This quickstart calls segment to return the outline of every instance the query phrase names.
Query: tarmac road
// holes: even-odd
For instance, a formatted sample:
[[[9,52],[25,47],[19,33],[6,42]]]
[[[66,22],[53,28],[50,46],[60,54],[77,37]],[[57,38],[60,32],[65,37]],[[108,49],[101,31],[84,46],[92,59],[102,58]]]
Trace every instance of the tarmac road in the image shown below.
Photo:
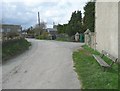
[[[77,49],[79,49],[81,45],[84,45],[81,43],[65,42],[61,42],[49,40],[44,40],[26,39],[32,43],[32,45],[29,50],[13,59],[7,61],[2,67],[2,89],[80,89],[81,87],[80,81],[79,81],[76,73],[74,70],[72,56],[72,52]]]

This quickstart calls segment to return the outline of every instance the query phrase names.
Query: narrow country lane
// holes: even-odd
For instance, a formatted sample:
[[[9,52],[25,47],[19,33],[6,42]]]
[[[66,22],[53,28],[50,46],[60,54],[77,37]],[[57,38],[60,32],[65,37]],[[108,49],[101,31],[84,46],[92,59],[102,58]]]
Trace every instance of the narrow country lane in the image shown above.
[[[32,45],[29,50],[22,54],[11,60],[10,60],[2,66],[2,89],[79,89],[81,88],[80,81],[78,80],[76,72],[75,72],[73,67],[72,52],[76,49],[81,48],[79,47],[84,44],[79,43],[65,42],[52,41],[46,40],[42,40],[28,39],[32,44]]]

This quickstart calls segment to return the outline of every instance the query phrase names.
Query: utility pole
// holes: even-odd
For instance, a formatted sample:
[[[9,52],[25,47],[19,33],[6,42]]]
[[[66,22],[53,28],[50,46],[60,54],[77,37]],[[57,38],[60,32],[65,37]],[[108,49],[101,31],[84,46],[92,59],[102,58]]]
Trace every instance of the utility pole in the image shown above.
[[[38,21],[39,29],[40,29],[40,18],[39,11],[38,13]],[[39,35],[41,35],[41,30],[40,30],[39,31]]]
[[[55,22],[53,22],[53,27],[54,29]]]
[[[40,16],[38,11],[38,24],[40,27]]]

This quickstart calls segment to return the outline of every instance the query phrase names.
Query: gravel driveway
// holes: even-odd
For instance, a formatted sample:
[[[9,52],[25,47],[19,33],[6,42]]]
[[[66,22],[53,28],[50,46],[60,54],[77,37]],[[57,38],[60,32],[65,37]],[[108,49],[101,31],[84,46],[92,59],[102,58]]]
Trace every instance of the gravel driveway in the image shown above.
[[[80,89],[81,87],[79,80],[78,80],[76,72],[75,72],[73,67],[72,52],[76,49],[80,48],[81,45],[84,45],[80,43],[64,42],[42,40],[28,39],[32,44],[32,45],[29,50],[13,59],[6,62],[2,67],[2,88],[5,89]]]

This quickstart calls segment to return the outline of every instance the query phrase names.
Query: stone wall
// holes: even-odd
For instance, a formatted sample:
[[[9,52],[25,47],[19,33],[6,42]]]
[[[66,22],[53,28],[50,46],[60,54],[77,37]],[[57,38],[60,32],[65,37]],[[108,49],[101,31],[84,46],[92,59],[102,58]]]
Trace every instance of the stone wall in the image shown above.
[[[96,36],[94,32],[89,32],[91,33],[85,34],[85,44],[94,49],[96,49],[96,45],[95,47],[96,41],[95,42]]]

